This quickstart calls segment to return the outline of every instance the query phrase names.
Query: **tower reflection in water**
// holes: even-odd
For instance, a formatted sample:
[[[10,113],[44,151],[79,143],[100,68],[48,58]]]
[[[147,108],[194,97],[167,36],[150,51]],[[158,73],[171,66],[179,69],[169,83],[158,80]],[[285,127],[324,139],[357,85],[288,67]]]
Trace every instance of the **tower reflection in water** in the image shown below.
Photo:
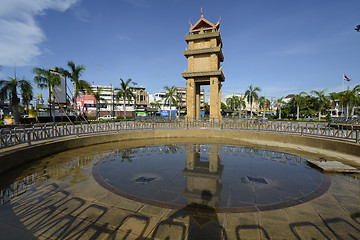
[[[188,232],[187,230],[188,239],[227,239],[225,230],[219,222],[216,209],[220,206],[220,200],[222,187],[221,178],[224,166],[221,164],[220,153],[220,145],[209,145],[209,153],[205,152],[204,156],[201,154],[200,145],[187,145],[187,155],[186,168],[182,171],[182,175],[186,177],[187,181],[186,189],[183,194],[186,199],[187,197],[187,205],[174,213],[168,219],[164,221],[168,224],[175,219],[188,217],[189,221]],[[156,229],[153,234],[156,235]]]

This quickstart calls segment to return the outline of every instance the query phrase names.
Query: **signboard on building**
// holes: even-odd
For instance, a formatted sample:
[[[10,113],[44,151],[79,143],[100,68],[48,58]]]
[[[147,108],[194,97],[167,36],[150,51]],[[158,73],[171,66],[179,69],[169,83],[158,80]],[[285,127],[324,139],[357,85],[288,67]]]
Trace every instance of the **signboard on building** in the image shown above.
[[[56,99],[55,102],[59,102],[61,104],[67,104],[67,100],[66,85],[66,79],[64,75],[57,72],[51,70],[52,73],[57,74],[60,76],[60,84],[54,86],[54,95]]]
[[[162,110],[160,114],[163,118],[164,117],[169,116],[169,111],[167,110]]]
[[[96,104],[96,100],[94,96],[92,95],[87,94],[83,94],[82,96],[77,98],[77,106],[81,108],[84,107],[84,104],[94,104],[92,105]]]
[[[160,116],[165,117],[169,116],[170,115],[170,111],[168,110],[161,110],[160,115]],[[171,112],[171,116],[173,117],[177,116],[177,110],[172,110]]]
[[[146,112],[136,112],[136,115],[139,116],[143,117],[147,116]]]

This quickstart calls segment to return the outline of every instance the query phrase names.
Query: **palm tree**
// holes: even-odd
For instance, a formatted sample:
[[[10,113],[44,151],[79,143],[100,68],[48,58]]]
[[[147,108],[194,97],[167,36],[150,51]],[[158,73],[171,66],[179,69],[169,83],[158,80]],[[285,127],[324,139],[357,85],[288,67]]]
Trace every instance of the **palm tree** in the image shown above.
[[[103,92],[103,87],[99,87],[99,89],[98,87],[95,93],[94,91],[92,95],[94,96],[94,97],[96,101],[96,118],[97,120],[99,116],[100,105],[100,101],[105,101],[106,105],[107,103],[106,99],[105,99],[101,96],[102,90]]]
[[[156,98],[154,101],[150,103],[150,104],[152,108],[156,108],[158,112],[159,108],[161,111],[161,104],[160,100],[156,100]],[[153,112],[152,113],[153,115]]]
[[[348,119],[349,113],[349,108],[352,108],[351,115],[354,115],[355,102],[356,104],[357,100],[357,99],[359,96],[358,92],[360,91],[360,85],[357,85],[351,90],[350,91],[349,86],[346,91],[342,92],[342,98],[341,102],[346,104],[346,119]]]
[[[165,105],[167,103],[168,103],[170,108],[170,113],[169,117],[171,118],[171,111],[172,105],[173,105],[177,106],[178,104],[179,96],[177,94],[177,90],[175,86],[170,87],[166,86],[164,87],[165,91],[165,95],[163,97]]]
[[[282,97],[277,100],[279,113],[279,119],[281,119],[281,112],[282,104],[286,103],[283,101],[284,97]]]
[[[162,110],[161,109],[161,104],[160,100],[155,100],[149,104],[154,108]]]
[[[245,97],[246,97],[248,102],[250,102],[250,107],[251,115],[251,119],[253,115],[252,111],[253,101],[257,101],[259,97],[257,93],[261,91],[261,88],[260,87],[256,87],[254,88],[251,84],[248,89],[245,93]]]
[[[127,99],[129,104],[131,100],[135,98],[135,96],[133,93],[133,88],[129,86],[132,80],[130,79],[129,79],[125,81],[121,78],[119,79],[121,80],[120,87],[122,88],[115,88],[115,89],[117,92],[115,96],[117,102],[119,102],[120,99],[123,99],[124,103],[124,119],[126,119],[126,101]]]
[[[226,104],[231,110],[235,110],[238,107],[239,103],[239,98],[237,96],[233,95],[233,96],[226,99]]]
[[[265,118],[266,105],[267,106],[269,102],[269,100],[264,97],[266,96],[261,96],[259,99],[260,105],[259,103],[259,107],[263,109],[263,118]]]
[[[41,68],[33,68],[33,73],[37,75],[34,78],[34,80],[37,85],[40,89],[48,88],[49,96],[50,112],[50,116],[52,119],[54,123],[55,121],[55,117],[53,113],[53,111],[54,87],[60,84],[61,82],[59,74],[54,73],[47,69]]]
[[[334,92],[330,92],[332,93],[329,93],[328,99],[332,102],[333,107],[336,108],[336,100],[342,99],[341,98],[341,93]]]
[[[239,118],[241,118],[241,114],[242,108],[243,110],[246,106],[245,100],[245,96],[238,96],[239,102]]]
[[[352,91],[354,96],[352,106],[352,115],[354,115],[355,107],[360,101],[360,84],[359,84],[355,86]]]
[[[303,105],[304,99],[304,98],[307,94],[307,93],[303,91],[304,92],[301,92],[294,97],[294,98],[296,105],[297,111],[296,120],[299,120],[299,116],[300,110],[301,105]]]
[[[24,84],[21,95],[22,95],[22,101],[24,105],[26,108],[26,112],[28,112],[29,108],[30,102],[33,98],[33,89],[30,83],[31,82],[28,82]]]
[[[75,66],[77,65],[72,61],[68,61],[68,66],[70,69],[70,73],[69,71],[62,68],[59,68],[59,72],[63,74],[67,77],[73,82],[74,86],[74,100],[78,97],[80,92],[83,93],[87,92],[87,93],[91,94],[92,93],[91,86],[88,82],[84,80],[80,80],[81,75],[82,75],[86,68],[85,65],[80,64],[80,65]]]
[[[319,113],[318,119],[320,122],[321,118],[321,108],[328,100],[328,99],[325,94],[325,91],[327,91],[327,89],[322,89],[324,90],[318,91],[313,90],[312,89],[311,94],[314,94],[317,99],[319,107],[319,111],[318,115]]]
[[[15,76],[15,78],[8,77],[9,80],[0,80],[0,96],[1,100],[9,100],[10,102],[10,108],[14,115],[15,124],[18,125],[20,122],[19,106],[20,100],[18,96],[18,88],[20,88],[21,95],[24,92],[29,91],[29,87],[32,90],[30,82],[24,79],[22,80],[18,80]]]

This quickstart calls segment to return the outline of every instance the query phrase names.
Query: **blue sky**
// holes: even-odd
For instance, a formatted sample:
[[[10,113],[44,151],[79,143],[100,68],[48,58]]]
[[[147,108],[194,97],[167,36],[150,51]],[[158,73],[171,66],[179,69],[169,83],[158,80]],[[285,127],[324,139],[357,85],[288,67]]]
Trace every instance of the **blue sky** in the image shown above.
[[[52,68],[56,66],[66,67],[68,59],[87,66],[83,79],[93,84],[119,86],[120,78],[132,80],[147,88],[148,92],[155,93],[161,91],[165,85],[187,86],[181,74],[187,67],[187,61],[182,52],[187,46],[184,37],[189,31],[189,20],[194,24],[200,17],[200,9],[203,8],[204,17],[211,22],[217,22],[220,16],[224,58],[223,69],[226,78],[222,90],[223,95],[245,92],[250,84],[261,87],[267,97],[279,97],[292,93],[329,88],[328,92],[342,90],[342,73],[348,74],[352,78],[355,85],[360,84],[360,34],[353,29],[360,24],[360,0],[337,1],[333,0],[248,0],[227,1],[147,0],[0,0],[0,63],[3,67],[0,73],[1,80],[14,75],[14,64],[16,64],[17,76],[32,80],[34,76],[31,72],[32,67]],[[33,83],[36,93],[40,91]]]

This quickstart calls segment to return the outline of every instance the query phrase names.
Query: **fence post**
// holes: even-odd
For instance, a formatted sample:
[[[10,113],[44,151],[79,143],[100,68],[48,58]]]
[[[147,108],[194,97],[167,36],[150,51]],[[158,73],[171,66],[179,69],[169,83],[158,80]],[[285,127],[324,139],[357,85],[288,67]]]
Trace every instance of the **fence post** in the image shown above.
[[[360,137],[359,130],[356,130],[356,143],[360,143]]]
[[[28,143],[28,145],[31,146],[31,133],[29,130],[27,133]]]
[[[75,126],[76,132],[77,137],[79,137],[79,129],[80,128],[76,127]]]
[[[301,136],[303,136],[303,126],[301,126]]]

